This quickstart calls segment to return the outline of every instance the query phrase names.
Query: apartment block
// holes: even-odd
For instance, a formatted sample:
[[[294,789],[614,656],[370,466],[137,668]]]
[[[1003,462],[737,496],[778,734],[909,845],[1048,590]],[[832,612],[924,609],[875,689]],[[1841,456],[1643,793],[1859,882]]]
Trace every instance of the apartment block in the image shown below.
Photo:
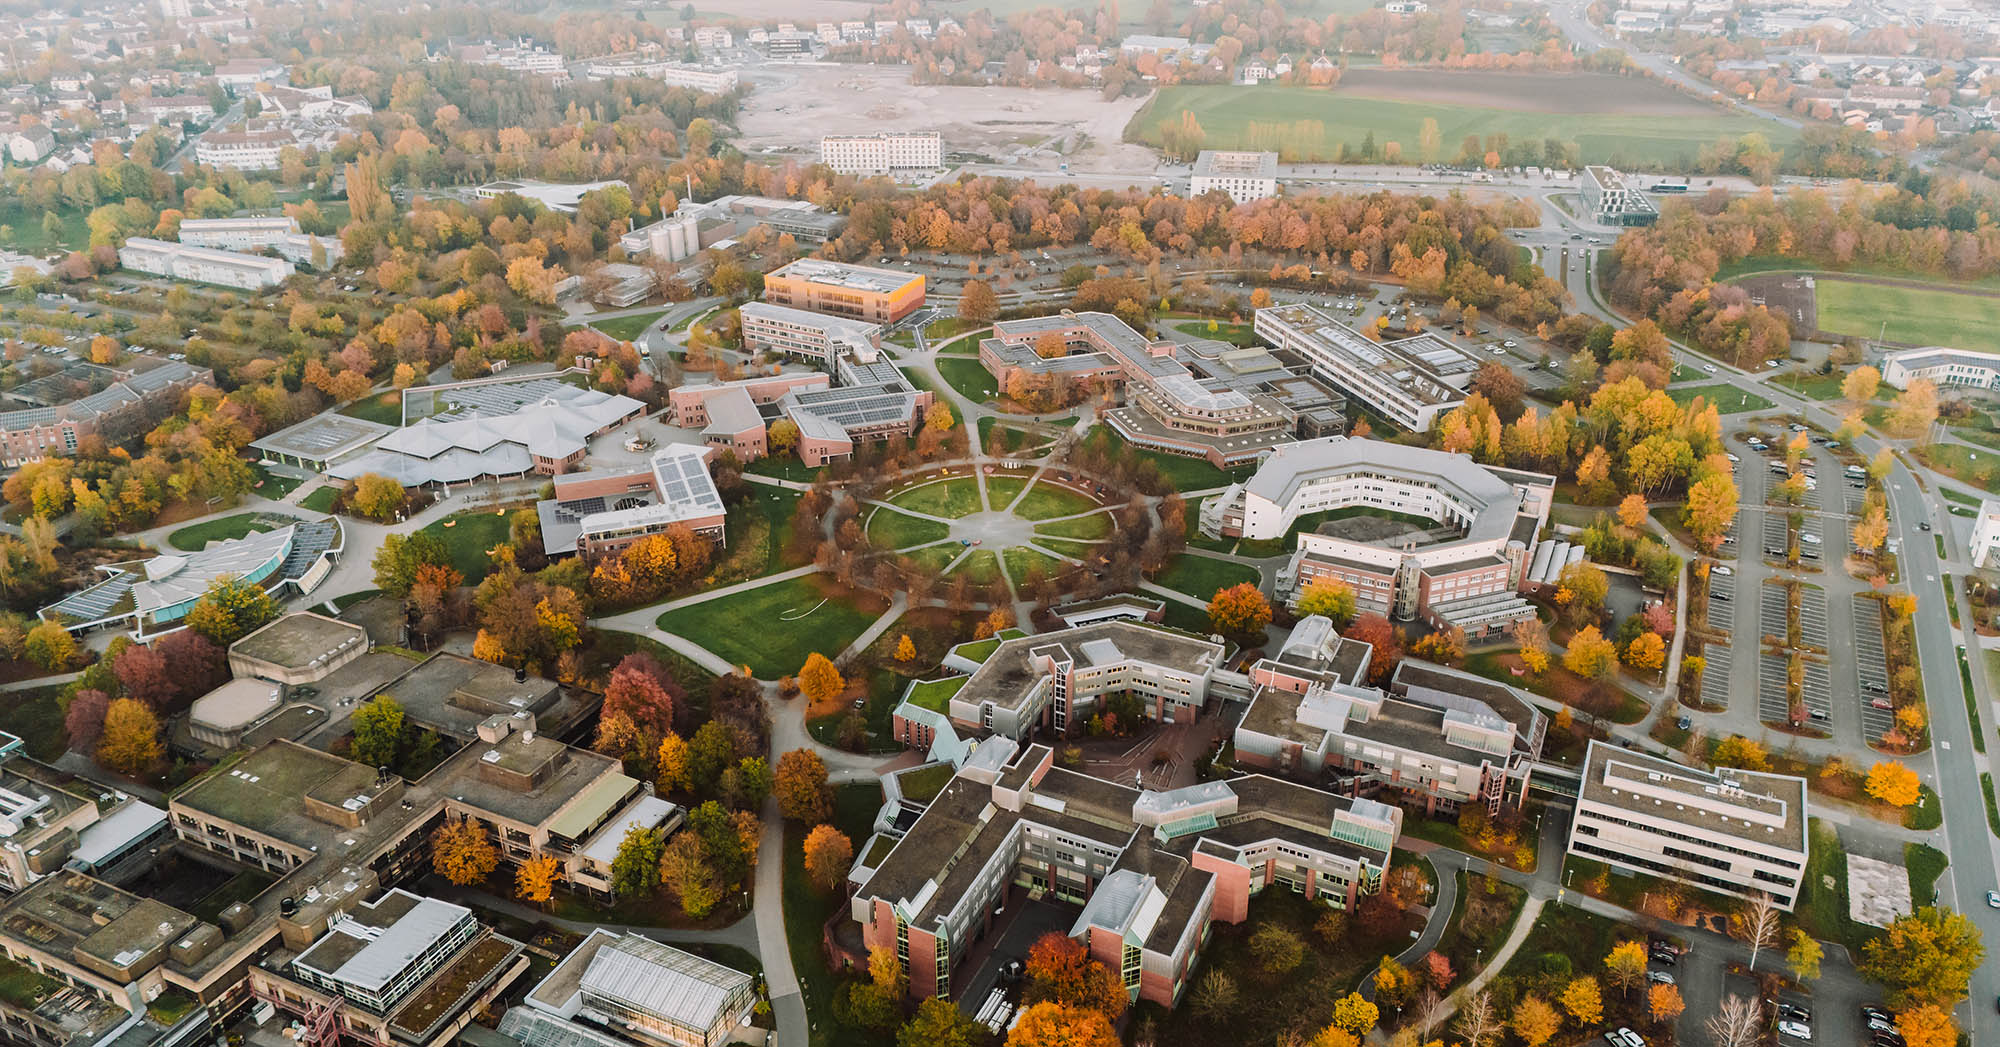
[[[1594,740],[1587,750],[1578,800],[1568,839],[1568,853],[1641,874],[1678,880],[1703,890],[1740,897],[1768,894],[1783,911],[1791,911],[1798,901],[1808,853],[1808,790],[1804,778],[1724,768],[1704,771]]]
[[[852,318],[879,324],[897,321],[925,304],[925,278],[920,275],[816,259],[799,259],[769,273],[765,276],[764,299],[776,305]]]
[[[1203,150],[1198,155],[1190,176],[1189,197],[1199,197],[1214,191],[1225,192],[1238,204],[1274,197],[1277,193],[1277,154],[1273,152]]]
[[[908,171],[929,171],[943,167],[942,139],[938,132],[887,133],[866,135],[831,135],[821,137],[818,161],[839,174],[880,175]]]
[[[1267,343],[1299,355],[1311,365],[1313,372],[1377,415],[1413,432],[1427,432],[1439,416],[1461,403],[1482,360],[1472,353],[1430,332],[1387,342],[1375,342],[1310,305],[1285,305],[1256,310],[1253,332]]]
[[[638,77],[660,80],[669,86],[685,88],[711,94],[727,94],[739,86],[739,74],[735,68],[694,65],[645,54],[613,55],[591,60],[586,67],[586,75],[593,79],[611,79]]]
[[[182,220],[178,234],[179,242],[190,246],[236,251],[271,250],[290,262],[313,265],[316,254],[322,265],[336,264],[341,258],[345,249],[338,237],[302,233],[295,217],[279,216]]]
[[[123,267],[149,274],[251,290],[260,290],[281,284],[295,272],[294,265],[285,260],[191,246],[141,237],[128,238],[117,254]]]

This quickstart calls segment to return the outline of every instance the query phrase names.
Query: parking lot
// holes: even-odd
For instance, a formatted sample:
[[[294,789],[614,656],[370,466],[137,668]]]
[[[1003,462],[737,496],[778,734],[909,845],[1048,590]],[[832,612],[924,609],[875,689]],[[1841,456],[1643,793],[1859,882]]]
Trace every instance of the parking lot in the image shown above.
[[[1858,699],[1861,725],[1865,738],[1876,738],[1894,726],[1893,712],[1888,708],[1886,657],[1882,637],[1882,606],[1879,600],[1865,594],[1855,594],[1850,599],[1856,679],[1859,686]]]

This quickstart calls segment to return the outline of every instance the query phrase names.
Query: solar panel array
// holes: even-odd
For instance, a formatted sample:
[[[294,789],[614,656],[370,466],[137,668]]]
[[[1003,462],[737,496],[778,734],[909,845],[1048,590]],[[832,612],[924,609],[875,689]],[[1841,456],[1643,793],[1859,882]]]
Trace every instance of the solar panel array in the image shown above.
[[[142,577],[134,572],[121,572],[88,588],[69,595],[52,606],[53,612],[67,619],[84,622],[95,621],[108,617],[119,611],[129,611],[132,607],[132,587]]]
[[[276,577],[288,580],[303,576],[320,557],[332,547],[339,535],[338,524],[331,520],[299,523],[294,530],[291,547]]]
[[[669,455],[657,456],[653,464],[662,500],[668,504],[709,509],[718,513],[723,511],[723,506],[710,477],[705,463],[699,454]]]

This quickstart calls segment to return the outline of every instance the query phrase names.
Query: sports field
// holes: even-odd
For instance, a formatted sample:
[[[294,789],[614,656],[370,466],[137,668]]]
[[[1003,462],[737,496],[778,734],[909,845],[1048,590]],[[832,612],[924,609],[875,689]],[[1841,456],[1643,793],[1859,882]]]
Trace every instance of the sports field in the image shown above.
[[[1340,146],[1355,151],[1371,133],[1379,149],[1398,142],[1405,160],[1421,160],[1419,141],[1425,119],[1435,119],[1439,134],[1438,160],[1454,160],[1465,136],[1505,134],[1510,141],[1549,139],[1576,143],[1583,161],[1643,169],[1682,168],[1700,149],[1722,136],[1760,133],[1775,146],[1787,146],[1797,134],[1772,122],[1723,112],[1650,81],[1589,74],[1508,74],[1481,72],[1359,70],[1332,89],[1297,87],[1174,86],[1161,89],[1127,126],[1126,139],[1158,146],[1162,124],[1178,124],[1183,111],[1192,112],[1205,133],[1205,147],[1276,150],[1309,160],[1335,159]]]
[[[2000,351],[2000,297],[1942,289],[1878,284],[1822,278],[1814,282],[1820,332],[1874,338],[1915,345],[1942,345],[1975,350]]]

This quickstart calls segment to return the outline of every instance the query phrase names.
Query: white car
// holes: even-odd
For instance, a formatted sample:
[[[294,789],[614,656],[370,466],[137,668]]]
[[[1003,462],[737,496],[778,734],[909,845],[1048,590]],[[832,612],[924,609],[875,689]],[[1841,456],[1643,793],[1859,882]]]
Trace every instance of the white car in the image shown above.
[[[1718,372],[1717,366],[1713,364],[1705,364],[1702,369],[1709,374],[1714,374]]]
[[[1496,345],[1490,348],[1491,354],[1498,355],[1505,355],[1506,351],[1503,347]]]
[[[1729,576],[1733,575],[1733,569],[1725,565],[1717,564],[1711,568],[1711,573],[1722,576]]]
[[[1800,533],[1800,541],[1806,544],[1813,545],[1818,545],[1822,544],[1822,539],[1817,535],[1809,533]]]
[[[1777,1028],[1781,1034],[1800,1040],[1808,1042],[1812,1040],[1812,1032],[1809,1026],[1797,1022],[1787,1021],[1780,1021]]]
[[[1740,464],[1741,460],[1738,456],[1733,453],[1726,453],[1727,460],[1733,464]]]
[[[1510,339],[1503,341],[1504,347],[1510,349],[1517,347],[1517,341]]]

